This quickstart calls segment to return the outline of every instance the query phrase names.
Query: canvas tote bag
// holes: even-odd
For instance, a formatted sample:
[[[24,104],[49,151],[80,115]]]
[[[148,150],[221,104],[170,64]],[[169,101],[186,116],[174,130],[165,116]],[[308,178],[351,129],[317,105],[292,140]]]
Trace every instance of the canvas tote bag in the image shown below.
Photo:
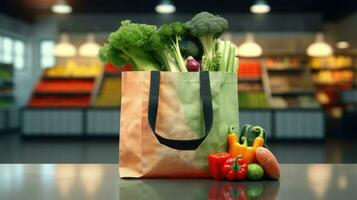
[[[237,81],[236,73],[212,72],[193,72],[185,73],[152,71],[148,72],[122,72],[122,93],[120,127],[119,160],[119,172],[121,178],[139,178],[160,177],[183,178],[202,178],[209,177],[208,163],[207,158],[209,153],[227,151],[227,133],[229,126],[234,125],[239,129],[238,110]]]

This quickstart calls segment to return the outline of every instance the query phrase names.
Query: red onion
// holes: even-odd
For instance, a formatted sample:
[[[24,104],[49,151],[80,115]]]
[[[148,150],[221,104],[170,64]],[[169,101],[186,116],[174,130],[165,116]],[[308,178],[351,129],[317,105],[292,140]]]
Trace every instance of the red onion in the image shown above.
[[[187,67],[188,71],[200,71],[200,63],[197,61],[191,56],[190,55],[187,59]]]

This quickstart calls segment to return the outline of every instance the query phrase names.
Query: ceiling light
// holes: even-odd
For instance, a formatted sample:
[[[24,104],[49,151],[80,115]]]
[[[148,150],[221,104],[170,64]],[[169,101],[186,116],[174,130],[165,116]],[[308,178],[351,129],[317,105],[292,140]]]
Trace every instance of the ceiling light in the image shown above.
[[[250,11],[255,14],[264,14],[270,12],[271,8],[270,7],[265,0],[258,0],[250,7]]]
[[[52,12],[53,12],[57,14],[68,14],[72,12],[72,7],[68,4],[66,0],[57,0],[55,4],[54,3],[52,7],[51,8]]]
[[[237,52],[238,50],[238,56],[245,57],[258,57],[262,55],[263,51],[260,45],[255,42],[254,37],[252,33],[247,33],[246,36],[245,41],[239,46]]]
[[[87,41],[79,47],[79,55],[85,57],[96,57],[100,48],[100,45],[97,43],[96,43],[94,34],[88,34],[87,37]]]
[[[171,14],[175,12],[176,11],[176,7],[174,6],[170,0],[163,0],[155,7],[155,11],[158,13],[163,14]]]
[[[345,49],[349,47],[349,43],[346,41],[339,41],[336,43],[336,47],[340,49]]]
[[[70,43],[68,34],[63,33],[63,34],[60,35],[60,39],[58,43],[55,46],[55,56],[60,57],[72,57],[76,55],[76,49],[74,45]]]
[[[322,33],[318,33],[317,32],[315,41],[311,44],[309,45],[306,51],[307,55],[313,57],[322,57],[329,56],[333,54],[333,50],[331,46],[327,43],[324,41],[324,37]]]

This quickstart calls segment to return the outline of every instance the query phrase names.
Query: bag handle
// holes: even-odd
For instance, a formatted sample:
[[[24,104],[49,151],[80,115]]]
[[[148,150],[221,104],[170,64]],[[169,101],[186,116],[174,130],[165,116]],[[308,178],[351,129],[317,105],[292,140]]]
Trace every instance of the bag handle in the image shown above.
[[[150,127],[158,140],[162,144],[174,149],[181,150],[194,150],[198,148],[208,135],[212,127],[213,119],[213,115],[212,100],[210,84],[210,79],[208,71],[201,72],[199,73],[200,79],[200,93],[203,107],[204,121],[204,132],[205,132],[204,136],[198,139],[186,140],[178,140],[165,138],[159,135],[155,130],[157,114],[159,97],[160,77],[160,71],[152,71],[151,74],[149,101],[148,114],[148,119]]]

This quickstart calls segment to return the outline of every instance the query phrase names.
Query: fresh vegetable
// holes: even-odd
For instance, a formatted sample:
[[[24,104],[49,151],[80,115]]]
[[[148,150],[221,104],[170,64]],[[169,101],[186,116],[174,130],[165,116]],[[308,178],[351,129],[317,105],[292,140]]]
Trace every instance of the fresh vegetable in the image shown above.
[[[133,23],[129,20],[121,21],[121,25],[118,30],[110,34],[110,36],[107,42],[100,50],[98,54],[99,57],[102,62],[111,63],[117,66],[122,66],[129,63],[132,64],[135,70],[145,70],[143,71],[159,70],[161,69],[159,63],[155,60],[150,52],[151,50],[151,46],[150,39],[156,30],[156,26],[143,24]]]
[[[179,43],[180,50],[183,57],[186,58],[190,56],[191,56],[198,60],[201,59],[202,55],[202,47],[197,39],[192,37],[184,37]]]
[[[249,124],[243,125],[241,133],[239,137],[239,141],[241,144],[244,140],[244,138],[248,140],[247,141],[248,146],[253,146],[254,140],[258,137],[260,136],[261,137],[265,140],[264,141],[266,140],[266,136],[265,131],[264,129],[258,126],[253,126]],[[265,147],[265,142],[264,145]]]
[[[213,153],[208,156],[208,160],[210,173],[211,177],[212,177],[217,180],[221,180],[225,178],[225,176],[222,172],[222,168],[225,162],[231,156],[226,152],[220,152],[216,153]]]
[[[189,56],[186,61],[187,63],[187,70],[190,71],[199,71],[200,69],[200,63],[197,61],[191,56]]]
[[[228,139],[228,143],[229,149],[228,151],[232,158],[233,157],[234,158],[238,156],[242,156],[248,164],[253,162],[255,158],[255,148],[247,145],[247,140],[244,140],[242,145],[237,140],[237,136],[235,132],[235,127],[233,126],[232,125],[229,129],[229,133],[227,139]]]
[[[259,165],[254,163],[250,164],[248,164],[247,177],[248,180],[259,180],[264,176],[264,172],[263,168]]]
[[[227,20],[219,16],[206,12],[201,12],[194,16],[187,24],[191,34],[199,39],[203,48],[204,53],[202,57],[202,69],[200,70],[218,71],[220,66],[220,59],[222,55],[217,52],[217,48],[218,40],[221,36],[224,31],[228,28],[228,24]]]
[[[271,152],[266,148],[262,147],[258,147],[256,150],[256,157],[258,164],[260,164],[266,174],[270,177],[274,179],[279,179],[280,177],[280,169],[279,164],[272,152]]]
[[[247,164],[245,160],[242,157],[238,156],[235,158],[230,158],[226,160],[222,169],[222,171],[226,178],[231,181],[239,180],[240,181],[244,180],[245,177],[247,172]]]
[[[264,129],[258,126],[254,126],[256,127],[253,127],[252,132],[255,133],[259,133],[259,136],[255,138],[253,144],[253,148],[263,147],[265,143],[264,136]]]
[[[200,70],[207,71],[214,71],[235,72],[238,66],[238,58],[236,58],[237,49],[235,45],[228,41],[221,41],[220,38],[223,32],[228,28],[228,24],[227,20],[219,16],[206,12],[202,12],[195,15],[188,23],[176,22],[169,24],[164,24],[158,29],[153,25],[134,23],[128,20],[122,21],[118,30],[112,33],[107,41],[99,51],[98,55],[101,61],[107,63],[111,63],[117,66],[124,66],[131,63],[133,70],[151,71],[152,70],[160,70],[176,72],[187,72],[186,64],[185,60],[190,56],[200,63]],[[192,71],[196,71],[197,66],[195,65]]]
[[[180,22],[174,22],[176,23],[167,24],[163,25],[152,35],[150,39],[153,50],[157,56],[162,62],[165,68],[166,66],[168,71],[178,71],[185,72],[187,71],[185,63],[180,51],[179,42],[181,40],[181,36],[183,36],[189,32],[185,24]]]
[[[222,71],[224,71],[234,73],[237,71],[238,65],[238,58],[236,57],[237,53],[237,49],[235,45],[229,41],[225,41],[219,40],[218,43],[218,48],[217,52],[221,55],[219,69],[217,70]]]

